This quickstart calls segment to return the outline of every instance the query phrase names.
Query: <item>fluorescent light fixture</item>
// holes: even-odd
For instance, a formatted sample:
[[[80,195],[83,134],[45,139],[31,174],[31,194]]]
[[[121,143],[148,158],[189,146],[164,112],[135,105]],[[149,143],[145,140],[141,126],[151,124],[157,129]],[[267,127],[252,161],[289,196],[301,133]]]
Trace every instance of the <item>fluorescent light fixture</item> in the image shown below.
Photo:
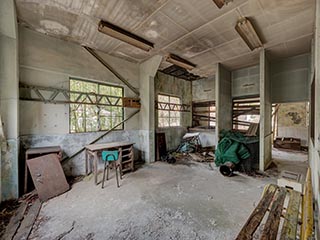
[[[102,20],[99,22],[98,31],[99,31],[105,34],[132,45],[145,51],[148,51],[154,48],[154,44],[145,39],[134,34],[111,23]]]
[[[246,43],[251,50],[262,47],[263,45],[251,22],[250,23],[249,19],[244,17],[244,18],[239,19],[235,27],[236,31],[238,32],[241,37]]]
[[[213,0],[213,1],[217,6],[217,7],[221,9],[224,5],[226,5],[234,0]]]
[[[166,61],[171,63],[177,66],[179,66],[188,70],[191,70],[196,67],[196,65],[174,54],[170,54],[166,57]]]

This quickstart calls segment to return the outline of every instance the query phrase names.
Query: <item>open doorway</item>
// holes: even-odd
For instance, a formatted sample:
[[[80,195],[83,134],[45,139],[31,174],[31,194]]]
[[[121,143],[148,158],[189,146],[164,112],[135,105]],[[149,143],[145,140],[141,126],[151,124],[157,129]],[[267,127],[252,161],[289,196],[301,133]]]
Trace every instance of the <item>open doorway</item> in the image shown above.
[[[286,171],[292,171],[304,175],[306,172],[308,164],[308,160],[309,118],[309,102],[295,102],[293,103],[282,103],[273,105],[272,124],[273,140],[272,157],[273,161],[277,166],[279,172]]]

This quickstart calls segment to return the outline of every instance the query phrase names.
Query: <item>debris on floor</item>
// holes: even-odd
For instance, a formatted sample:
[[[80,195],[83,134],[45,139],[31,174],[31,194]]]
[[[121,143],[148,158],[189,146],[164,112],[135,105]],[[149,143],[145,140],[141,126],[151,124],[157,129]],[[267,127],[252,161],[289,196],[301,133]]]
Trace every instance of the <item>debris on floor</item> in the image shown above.
[[[199,153],[201,152],[197,152],[195,153],[189,153],[189,155],[192,159],[193,160],[199,162],[212,162],[214,161],[214,157],[213,152],[205,152]]]
[[[214,147],[206,147],[202,148],[200,138],[199,139],[200,133],[198,132],[194,133],[186,133],[183,137],[181,142],[177,149],[174,151],[170,151],[165,154],[162,154],[160,161],[165,161],[172,164],[177,162],[177,158],[181,160],[181,157],[187,158],[194,161],[199,162],[213,162],[214,160]],[[162,144],[157,144],[160,145]]]
[[[197,151],[198,151],[201,146],[200,138],[199,137],[200,133],[198,132],[194,133],[187,133],[184,135],[181,143],[177,149],[176,152],[183,153],[191,153]]]
[[[11,216],[10,220],[3,234],[2,239],[15,240],[28,239],[38,215],[41,208],[41,203],[35,191],[27,194],[22,197],[19,201],[20,205]]]
[[[9,223],[10,219],[15,213],[15,212],[18,208],[20,206],[20,202],[16,200],[9,200],[1,203],[0,208],[0,239],[3,239],[3,237],[2,237],[5,231],[6,227]]]
[[[275,141],[274,139],[274,147],[277,148],[287,149],[296,150],[301,150],[301,139],[297,138],[289,138],[285,137],[283,138],[277,137]]]

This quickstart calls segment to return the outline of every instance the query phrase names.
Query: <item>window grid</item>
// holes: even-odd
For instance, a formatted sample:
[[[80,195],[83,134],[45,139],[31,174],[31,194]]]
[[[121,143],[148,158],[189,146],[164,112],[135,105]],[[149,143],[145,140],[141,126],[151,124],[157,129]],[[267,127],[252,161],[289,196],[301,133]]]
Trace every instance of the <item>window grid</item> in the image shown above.
[[[92,132],[109,130],[122,121],[124,114],[123,107],[108,106],[98,105],[92,105],[84,103],[82,104],[69,104],[70,112],[70,119],[69,128],[71,133],[75,133]],[[70,78],[70,91],[84,92],[89,93],[93,93],[118,97],[123,97],[124,94],[123,87],[116,86],[84,80]],[[123,123],[115,129],[123,129]],[[83,102],[86,100],[84,95],[83,98],[79,100]],[[70,97],[71,99],[75,97],[71,93]]]
[[[181,126],[181,112],[169,110],[158,110],[158,127],[176,127]],[[181,100],[179,97],[161,94],[158,94],[158,102],[176,104],[181,104]]]

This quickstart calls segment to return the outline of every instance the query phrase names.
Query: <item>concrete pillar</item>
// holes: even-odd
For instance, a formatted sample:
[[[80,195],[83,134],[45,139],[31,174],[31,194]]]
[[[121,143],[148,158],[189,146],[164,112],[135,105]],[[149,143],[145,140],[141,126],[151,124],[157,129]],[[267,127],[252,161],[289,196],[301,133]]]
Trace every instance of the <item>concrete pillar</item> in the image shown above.
[[[314,118],[314,139],[310,138],[309,145],[309,162],[311,170],[313,191],[315,202],[316,209],[315,210],[315,216],[318,219],[315,219],[316,239],[320,239],[320,0],[316,0],[316,9],[315,30],[315,34],[312,49],[313,64],[312,68],[314,75],[311,76],[311,84],[312,82],[314,76],[315,86],[315,111],[314,116],[310,115]],[[311,86],[310,84],[310,90]]]
[[[224,129],[227,130],[232,130],[232,91],[231,76],[231,72],[230,72],[223,67],[219,62],[217,65],[216,82],[215,80],[216,88],[215,86],[216,94],[216,142],[218,142],[219,138],[219,132]]]
[[[270,67],[270,63],[266,55],[266,51],[262,50],[260,53],[260,159],[259,168],[262,172],[269,166],[272,160],[272,114],[271,91]]]
[[[142,153],[142,157],[145,162],[150,163],[155,161],[155,98],[154,93],[155,89],[154,84],[154,78],[162,60],[162,56],[157,55],[144,62],[140,66],[140,97],[141,101],[140,122],[140,138]]]
[[[18,70],[18,47],[17,24],[16,12],[14,0],[1,0],[0,3],[0,113],[2,121],[3,135],[1,143],[1,162],[0,166],[1,178],[0,187],[1,197],[1,201],[18,197],[18,151],[19,147],[18,140],[18,114],[19,94],[18,83],[19,85]]]
[[[316,3],[317,4],[316,9],[316,21],[315,42],[315,70],[315,121],[315,146],[318,151],[320,151],[320,0],[317,0]]]

